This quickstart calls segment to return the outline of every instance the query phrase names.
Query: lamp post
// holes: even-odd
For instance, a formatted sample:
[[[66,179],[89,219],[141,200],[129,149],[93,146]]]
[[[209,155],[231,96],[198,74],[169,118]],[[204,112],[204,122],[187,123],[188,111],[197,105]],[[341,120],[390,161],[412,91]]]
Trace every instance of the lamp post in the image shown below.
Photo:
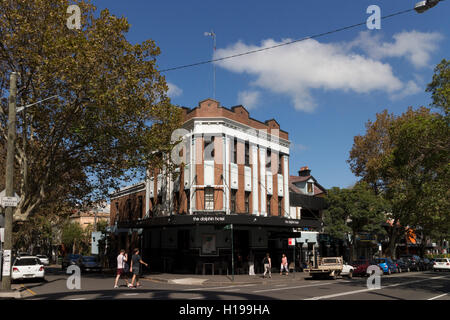
[[[216,35],[211,29],[211,32],[205,32],[204,35],[207,36],[211,36],[213,39],[213,59],[214,57],[214,53],[216,49]],[[213,62],[213,99],[215,99],[216,91],[216,86],[215,65]]]

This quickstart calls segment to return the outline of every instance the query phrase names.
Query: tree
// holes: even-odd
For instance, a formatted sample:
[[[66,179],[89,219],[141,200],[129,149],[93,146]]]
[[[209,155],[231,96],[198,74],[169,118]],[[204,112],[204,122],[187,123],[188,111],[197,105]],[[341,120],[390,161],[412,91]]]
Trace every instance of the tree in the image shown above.
[[[324,219],[325,231],[334,237],[342,239],[349,237],[351,255],[350,260],[354,259],[356,248],[356,240],[358,235],[365,233],[373,235],[383,235],[385,232],[383,225],[385,221],[385,215],[388,210],[388,205],[381,196],[375,194],[368,184],[362,182],[357,184],[352,189],[341,189],[337,187],[328,190],[326,198],[327,208],[324,212]]]
[[[18,138],[16,142],[16,166],[21,178],[17,183],[20,200],[14,215],[16,221],[30,219],[33,215],[48,214],[48,208],[65,206],[69,208],[81,203],[86,206],[104,199],[123,179],[128,180],[138,175],[144,175],[149,161],[156,161],[152,155],[155,150],[170,149],[170,133],[180,125],[181,114],[166,95],[168,88],[164,78],[157,70],[156,59],[160,52],[154,41],[149,40],[136,44],[129,43],[124,37],[130,26],[126,19],[113,16],[105,9],[97,16],[94,5],[85,1],[49,0],[17,0],[0,2],[0,96],[1,100],[0,117],[0,144],[4,150],[6,145],[8,84],[10,72],[19,72],[18,89],[18,105],[26,105],[55,95],[59,96],[18,114]],[[81,8],[81,30],[66,28],[67,8],[73,2]]]
[[[72,253],[76,254],[81,253],[86,250],[86,245],[88,245],[87,239],[89,232],[81,227],[78,223],[74,222],[69,222],[64,225],[62,232],[62,242],[66,248],[71,248]]]
[[[413,228],[420,230],[424,237],[432,235],[442,237],[449,232],[449,196],[450,184],[449,168],[450,134],[448,118],[449,71],[448,62],[444,61],[436,67],[432,83],[431,82],[426,90],[432,92],[433,101],[432,106],[443,110],[445,114],[433,112],[429,109],[424,107],[414,110],[410,107],[406,112],[399,116],[388,114],[387,110],[377,115],[376,121],[366,123],[366,135],[355,137],[348,162],[353,173],[372,186],[372,188],[390,202],[391,208],[390,216],[392,224],[389,234],[389,254],[395,257],[396,245],[399,237],[403,235],[406,227]]]

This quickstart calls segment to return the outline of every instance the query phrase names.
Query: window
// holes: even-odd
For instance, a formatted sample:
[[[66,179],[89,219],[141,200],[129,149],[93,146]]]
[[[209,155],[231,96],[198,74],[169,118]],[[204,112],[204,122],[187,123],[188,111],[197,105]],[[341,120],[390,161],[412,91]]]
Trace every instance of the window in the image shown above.
[[[205,188],[204,191],[204,206],[205,210],[214,210],[214,189],[212,188]]]
[[[271,167],[271,149],[267,148],[266,157],[266,168],[270,169]]]
[[[232,189],[231,192],[231,208],[230,208],[232,213],[236,213],[236,198],[237,190]]]
[[[245,192],[245,196],[244,200],[245,204],[245,213],[247,213],[247,215],[250,211],[249,201],[250,197],[250,192]]]
[[[309,193],[313,193],[313,184],[312,182],[308,182],[307,185],[307,192]]]
[[[232,152],[232,158],[231,162],[236,164],[237,162],[237,138],[235,138],[233,139]]]
[[[271,196],[269,195],[267,195],[267,215],[271,215]]]
[[[186,211],[184,212],[189,213],[190,209],[190,190],[185,190],[186,200],[187,204],[186,207]]]
[[[142,217],[143,216],[142,212],[143,214],[143,197],[141,196],[138,197],[139,209],[139,217]]]
[[[249,154],[250,156],[249,142],[247,142],[249,141],[245,142],[245,166],[249,166],[250,165]]]
[[[282,161],[283,159],[281,154],[279,154],[278,161],[278,174],[282,174]]]
[[[209,136],[205,136],[204,139],[204,160],[214,160],[214,136],[210,137]]]
[[[131,199],[128,199],[127,202],[127,208],[128,220],[132,220],[132,208]]]
[[[279,216],[282,216],[283,215],[282,208],[282,199],[283,199],[282,197],[278,197],[278,212]]]

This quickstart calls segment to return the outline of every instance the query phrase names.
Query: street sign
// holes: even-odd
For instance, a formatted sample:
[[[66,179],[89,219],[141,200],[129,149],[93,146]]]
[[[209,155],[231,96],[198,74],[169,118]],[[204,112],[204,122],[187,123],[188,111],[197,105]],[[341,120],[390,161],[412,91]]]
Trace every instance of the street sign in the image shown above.
[[[11,268],[11,250],[4,250],[3,253],[3,266],[2,275],[5,276],[10,276]]]
[[[2,197],[1,200],[1,205],[4,207],[17,207],[19,200],[19,198],[15,197]]]
[[[295,244],[295,238],[288,238],[288,245],[290,246],[294,246]]]

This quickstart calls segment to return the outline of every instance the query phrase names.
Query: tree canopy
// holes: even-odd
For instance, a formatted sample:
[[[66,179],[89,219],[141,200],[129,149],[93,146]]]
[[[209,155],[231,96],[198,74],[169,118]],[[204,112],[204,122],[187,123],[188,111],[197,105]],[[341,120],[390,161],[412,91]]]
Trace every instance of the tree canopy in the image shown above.
[[[88,205],[103,199],[124,179],[143,174],[155,150],[164,150],[170,147],[170,135],[180,124],[181,114],[178,108],[172,105],[166,94],[168,88],[164,78],[157,69],[156,60],[161,51],[152,39],[132,45],[125,37],[130,27],[126,18],[111,15],[107,9],[100,12],[88,1],[44,0],[15,0],[0,2],[0,96],[1,100],[0,117],[0,143],[6,150],[7,112],[7,101],[10,72],[19,72],[17,98],[18,106],[33,103],[54,95],[58,96],[17,114],[16,169],[21,177],[15,182],[20,201],[15,213],[15,220],[25,220],[38,213],[46,214],[48,208],[59,207],[62,203],[69,208],[81,203]],[[81,8],[81,30],[69,29],[65,24],[70,14],[66,13],[67,7],[74,2]]]

